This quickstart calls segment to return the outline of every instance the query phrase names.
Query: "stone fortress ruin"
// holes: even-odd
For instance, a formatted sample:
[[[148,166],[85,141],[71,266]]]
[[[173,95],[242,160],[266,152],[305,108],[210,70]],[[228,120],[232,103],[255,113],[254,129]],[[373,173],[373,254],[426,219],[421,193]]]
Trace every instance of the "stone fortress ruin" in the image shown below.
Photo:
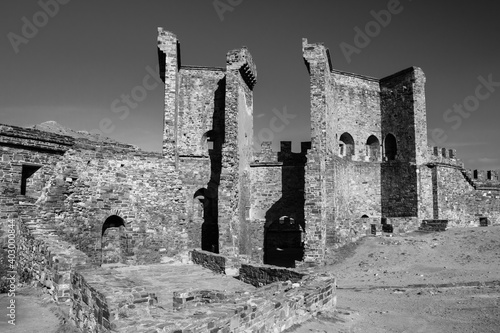
[[[66,135],[0,124],[1,167],[0,216],[3,240],[6,245],[8,224],[16,223],[18,242],[18,270],[21,281],[34,281],[51,292],[57,302],[71,301],[71,317],[79,327],[95,332],[125,329],[137,325],[137,317],[149,319],[158,331],[171,332],[239,332],[245,329],[282,330],[311,317],[314,312],[335,305],[335,279],[331,276],[318,276],[304,272],[306,268],[321,264],[335,248],[371,233],[383,231],[401,233],[419,229],[500,224],[500,183],[498,171],[466,170],[454,150],[427,146],[425,95],[425,76],[420,68],[413,67],[381,79],[333,70],[328,49],[321,44],[302,43],[303,56],[310,78],[311,120],[311,142],[301,143],[301,153],[292,153],[291,142],[281,142],[281,150],[273,153],[270,142],[264,142],[260,152],[253,152],[253,91],[257,78],[256,66],[247,48],[228,51],[225,68],[185,66],[181,62],[179,42],[174,34],[158,28],[159,74],[165,85],[163,153],[144,152],[132,146],[82,135]],[[239,276],[239,280],[260,288],[229,293],[189,289],[172,292],[150,287],[164,275],[169,258],[198,263],[218,273]],[[226,309],[217,315],[207,315],[192,322],[194,303]],[[175,270],[191,270],[179,264]]]

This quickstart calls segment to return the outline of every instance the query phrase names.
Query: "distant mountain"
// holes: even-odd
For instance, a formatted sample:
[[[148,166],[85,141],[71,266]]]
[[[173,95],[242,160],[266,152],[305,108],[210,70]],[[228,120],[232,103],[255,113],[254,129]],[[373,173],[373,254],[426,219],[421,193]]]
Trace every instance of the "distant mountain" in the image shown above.
[[[75,138],[82,138],[87,139],[93,141],[105,142],[114,143],[118,143],[117,141],[96,133],[92,133],[85,131],[75,131],[69,128],[63,126],[55,121],[47,121],[37,125],[26,126],[26,128],[30,128],[35,129],[42,131],[68,136]]]

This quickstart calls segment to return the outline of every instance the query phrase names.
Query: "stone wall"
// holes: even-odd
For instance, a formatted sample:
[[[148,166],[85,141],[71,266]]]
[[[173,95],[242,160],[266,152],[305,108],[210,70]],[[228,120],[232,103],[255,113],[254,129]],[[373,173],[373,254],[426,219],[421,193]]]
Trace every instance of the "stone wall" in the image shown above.
[[[443,166],[436,166],[437,178],[437,188],[438,218],[449,220],[449,226],[479,226],[479,217],[487,217],[492,224],[500,224],[500,187],[496,187],[492,186],[488,189],[475,189],[473,185],[468,182],[464,171],[460,169]]]
[[[158,262],[163,255],[173,256],[181,252],[187,252],[188,248],[199,245],[200,239],[189,238],[199,235],[200,225],[186,223],[185,200],[182,190],[182,182],[178,173],[170,163],[155,154],[135,152],[120,152],[110,147],[106,150],[85,150],[76,148],[68,151],[55,167],[53,173],[37,203],[40,207],[39,220],[50,225],[63,240],[76,244],[77,248],[86,253],[96,264],[102,261],[101,243],[106,219],[112,216],[119,216],[124,222],[123,243],[115,245],[120,247],[121,255],[121,262],[137,263]]]
[[[208,251],[198,250],[191,250],[190,253],[191,260],[196,264],[204,267],[218,274],[225,274],[226,268],[226,259],[224,256],[213,253]]]
[[[381,186],[381,163],[373,162],[353,162],[336,156],[332,156],[332,160],[327,165],[327,172],[331,175],[327,184],[327,207],[330,211],[328,215],[331,216],[327,221],[327,246],[340,246],[356,240],[365,235],[369,229],[368,219],[378,220],[378,224],[382,215],[382,208],[381,203],[382,199]]]
[[[37,199],[40,195],[42,189],[52,173],[52,169],[62,156],[75,143],[73,138],[40,131],[13,126],[0,125],[0,147],[1,151],[0,166],[0,248],[5,237],[6,221],[10,219],[16,219],[19,215],[18,200]],[[21,196],[22,188],[26,192]]]
[[[266,249],[270,250],[272,243],[281,247],[285,247],[287,231],[281,229],[283,241],[281,245],[273,233],[278,233],[280,218],[289,217],[294,225],[292,229],[288,230],[288,234],[295,231],[299,233],[305,231],[304,210],[304,190],[305,182],[304,175],[305,155],[309,146],[306,142],[302,143],[302,153],[295,153],[291,152],[291,142],[281,141],[281,151],[275,153],[271,149],[271,142],[262,142],[262,151],[255,154],[255,162],[251,164],[250,214],[247,229],[250,239],[251,248],[250,257],[253,263],[272,263],[266,261]],[[271,238],[278,241],[277,243],[271,240]],[[270,233],[274,235],[266,238]]]
[[[167,332],[246,332],[250,331],[267,332],[280,332],[311,319],[319,312],[334,311],[336,304],[336,279],[330,274],[307,276],[294,283],[290,281],[272,283],[252,292],[226,292],[218,290],[198,290],[194,289],[184,292],[175,292],[171,294],[172,309],[155,306],[159,303],[164,305],[166,300],[160,300],[157,295],[148,291],[148,286],[138,285],[123,278],[117,280],[111,275],[94,271],[84,271],[72,273],[71,282],[74,297],[70,316],[80,329],[96,332],[149,332],[156,330]]]
[[[328,126],[332,129],[327,131],[328,150],[338,155],[339,153],[339,142],[342,134],[347,133],[354,139],[354,154],[351,158],[354,160],[362,161],[370,159],[369,150],[366,145],[369,137],[372,136],[376,137],[378,155],[376,160],[381,160],[381,148],[380,143],[382,142],[381,129],[381,118],[380,87],[377,79],[366,77],[360,75],[332,70],[332,77],[331,92],[333,95],[333,103],[327,111],[327,120]]]
[[[239,273],[239,279],[244,282],[252,285],[256,287],[261,287],[275,282],[282,281],[290,281],[293,283],[299,282],[306,274],[302,273],[292,270],[283,268],[279,268],[274,266],[269,266],[265,265],[261,266],[242,264]]]
[[[34,221],[37,214],[37,208],[34,204],[25,203],[20,205],[21,211],[23,212],[17,220],[17,262],[18,274],[20,282],[28,282],[47,291],[53,298],[56,302],[63,302],[70,299],[70,273],[77,267],[87,266],[90,261],[88,257],[82,252],[76,249],[75,245],[61,240],[55,235],[54,231],[47,226]]]
[[[221,173],[219,191],[219,240],[221,253],[234,256],[239,253],[247,254],[250,247],[248,233],[246,229],[247,209],[250,205],[250,165],[253,155],[253,89],[256,82],[257,72],[250,53],[245,47],[237,50],[228,51],[226,59],[226,81],[224,127],[224,142],[222,146],[222,154]]]

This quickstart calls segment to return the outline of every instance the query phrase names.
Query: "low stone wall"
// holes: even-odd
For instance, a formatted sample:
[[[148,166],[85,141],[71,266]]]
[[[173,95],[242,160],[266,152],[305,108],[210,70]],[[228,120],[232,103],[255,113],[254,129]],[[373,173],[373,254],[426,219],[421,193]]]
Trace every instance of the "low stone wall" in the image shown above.
[[[303,285],[295,287],[293,283],[289,282],[274,283],[258,289],[256,293],[249,295],[230,295],[226,298],[225,303],[218,303],[209,304],[202,308],[198,307],[186,308],[183,312],[190,315],[196,310],[196,321],[188,320],[178,321],[176,327],[163,328],[167,332],[185,333],[190,332],[232,332],[236,333],[251,332],[281,332],[297,324],[305,322],[321,311],[333,310],[336,305],[336,287],[335,278],[330,276],[316,277]],[[179,311],[178,316],[183,313]]]
[[[306,275],[290,269],[267,265],[254,265],[242,264],[242,265],[239,271],[240,272],[239,279],[244,282],[253,285],[257,287],[261,287],[275,282],[281,281],[285,281],[298,282]]]
[[[115,277],[107,271],[99,269],[100,270],[78,271],[71,272],[71,284],[72,306],[70,310],[70,317],[74,324],[84,332],[100,332],[119,331],[123,327],[130,326],[130,320],[138,319],[147,316],[149,307],[159,302],[155,294],[147,291],[145,286],[138,286],[134,283],[125,279]]]
[[[224,256],[214,253],[202,250],[191,250],[190,255],[191,259],[195,264],[200,265],[216,273],[221,274],[225,274],[226,264],[226,259]]]
[[[92,332],[169,332],[173,333],[230,332],[236,333],[251,332],[281,332],[295,325],[309,320],[319,312],[333,310],[336,305],[336,279],[331,275],[309,276],[299,283],[285,282],[278,282],[260,288],[255,292],[234,292],[230,293],[207,290],[173,294],[173,311],[156,305],[156,297],[145,291],[138,293],[129,293],[135,287],[131,286],[125,287],[126,281],[112,282],[122,286],[117,288],[108,288],[113,276],[108,276],[107,287],[85,280],[89,277],[95,276],[95,271],[85,277],[85,272],[72,274],[75,301],[71,315],[82,330]]]
[[[418,229],[421,231],[431,232],[446,231],[448,223],[448,220],[442,220],[435,219],[431,220],[423,220],[420,228]]]
[[[63,302],[70,299],[70,271],[76,267],[82,266],[87,264],[88,258],[83,252],[76,250],[74,245],[60,240],[58,236],[53,233],[53,230],[45,229],[40,225],[35,222],[24,222],[19,224],[18,243],[18,272],[21,282],[29,282],[37,287],[41,287],[47,290],[53,297],[56,302]]]

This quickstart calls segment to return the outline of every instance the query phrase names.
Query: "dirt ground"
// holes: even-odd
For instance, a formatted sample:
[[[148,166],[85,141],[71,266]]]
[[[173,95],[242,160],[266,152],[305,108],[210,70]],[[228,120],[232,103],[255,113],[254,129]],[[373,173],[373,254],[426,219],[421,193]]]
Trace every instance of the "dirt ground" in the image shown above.
[[[287,333],[342,332],[404,332],[408,333],[421,332],[457,333],[474,332],[500,332],[500,227],[483,227],[481,228],[451,229],[445,232],[424,234],[414,233],[391,237],[385,236],[367,237],[355,244],[337,250],[329,264],[321,269],[336,272],[338,278],[337,311],[322,314],[316,319],[288,330]],[[77,332],[69,326],[60,323],[61,311],[50,302],[48,297],[28,287],[17,291],[16,327],[7,324],[8,317],[0,316],[0,332],[45,333]],[[0,299],[0,309],[6,309],[9,300],[7,294],[1,294]]]
[[[23,287],[16,290],[15,301],[15,326],[8,323],[11,318],[7,317],[7,306],[9,306],[11,298],[6,294],[0,294],[0,332],[5,333],[76,333],[78,331],[67,323],[65,323],[63,318],[67,317],[67,307],[63,306],[57,307],[51,300],[50,296],[30,287]]]
[[[331,263],[323,269],[338,272],[337,312],[321,314],[317,319],[289,331],[291,333],[332,332],[455,332],[500,332],[500,227],[483,227],[481,228],[453,229],[439,233],[413,233],[400,236],[389,237],[385,236],[364,238],[357,245],[338,250]]]

